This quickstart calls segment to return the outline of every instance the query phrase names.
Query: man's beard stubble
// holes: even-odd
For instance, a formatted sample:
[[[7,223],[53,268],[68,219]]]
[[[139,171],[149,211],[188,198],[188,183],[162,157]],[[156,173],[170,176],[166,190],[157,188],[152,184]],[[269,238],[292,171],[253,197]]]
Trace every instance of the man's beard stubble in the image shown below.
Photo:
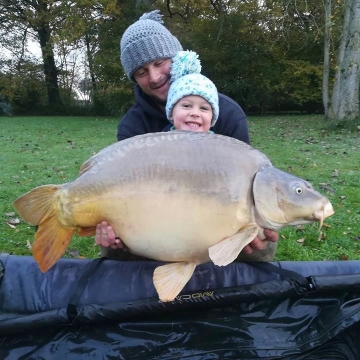
[[[150,96],[155,103],[160,109],[164,110],[164,109],[166,105],[167,99],[169,89],[169,87],[166,95],[166,99],[163,99],[155,95],[150,95]],[[166,81],[170,81],[170,73],[169,75]]]

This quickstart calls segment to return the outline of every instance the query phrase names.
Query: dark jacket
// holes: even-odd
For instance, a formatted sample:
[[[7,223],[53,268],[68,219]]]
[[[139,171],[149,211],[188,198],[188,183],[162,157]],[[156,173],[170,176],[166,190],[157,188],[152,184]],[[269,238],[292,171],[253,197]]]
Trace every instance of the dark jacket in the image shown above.
[[[121,120],[118,126],[117,138],[119,141],[127,138],[146,133],[166,131],[170,129],[169,123],[164,112],[160,111],[154,104],[151,98],[142,91],[140,87],[136,84],[135,89],[135,94],[136,104],[130,108]],[[249,144],[249,135],[246,115],[240,106],[230,98],[225,95],[219,93],[219,117],[215,125],[211,130],[218,134],[224,135],[238,139]]]

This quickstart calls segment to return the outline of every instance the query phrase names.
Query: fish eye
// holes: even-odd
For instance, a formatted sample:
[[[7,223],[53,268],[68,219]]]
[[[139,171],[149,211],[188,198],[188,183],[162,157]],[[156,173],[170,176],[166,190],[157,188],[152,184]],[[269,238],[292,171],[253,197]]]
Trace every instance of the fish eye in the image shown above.
[[[303,188],[299,186],[298,185],[295,189],[296,194],[301,194],[303,192]]]

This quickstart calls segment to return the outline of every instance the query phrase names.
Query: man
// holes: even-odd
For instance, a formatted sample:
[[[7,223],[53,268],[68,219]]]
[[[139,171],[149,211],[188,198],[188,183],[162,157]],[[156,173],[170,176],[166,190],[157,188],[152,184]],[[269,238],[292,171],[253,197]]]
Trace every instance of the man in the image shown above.
[[[127,76],[130,80],[136,83],[135,90],[136,103],[125,115],[118,125],[117,137],[119,141],[136,135],[152,132],[161,132],[169,123],[164,112],[169,88],[171,58],[179,51],[183,50],[179,42],[162,24],[161,16],[157,10],[144,15],[124,32],[120,43],[121,57],[121,62]],[[215,133],[233,137],[249,144],[249,136],[246,115],[240,106],[226,95],[219,94],[220,113],[219,120],[213,129]]]
[[[135,83],[135,94],[136,104],[127,112],[118,125],[117,139],[120,141],[130,137],[151,132],[159,132],[168,126],[169,122],[166,116],[165,109],[170,83],[170,72],[171,58],[179,51],[183,50],[177,38],[172,35],[162,24],[162,16],[158,10],[145,14],[125,31],[120,42],[121,62],[127,77]],[[219,93],[219,116],[215,125],[212,129],[215,133],[228,136],[249,143],[247,120],[245,113],[237,103],[228,97]],[[272,261],[275,254],[278,235],[275,231],[267,229],[264,232],[266,239],[262,240],[258,237],[244,248],[238,259],[242,261]],[[115,236],[113,229],[104,221],[97,226],[95,240],[98,245],[102,245],[102,255],[111,258],[121,258],[117,249],[124,248],[121,240]]]

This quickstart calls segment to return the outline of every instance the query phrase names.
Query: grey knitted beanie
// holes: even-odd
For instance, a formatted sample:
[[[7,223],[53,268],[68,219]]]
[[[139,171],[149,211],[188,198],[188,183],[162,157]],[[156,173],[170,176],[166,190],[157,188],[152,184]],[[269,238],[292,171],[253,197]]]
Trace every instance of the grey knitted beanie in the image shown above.
[[[176,37],[171,34],[168,29],[163,26],[162,16],[159,10],[157,10],[143,14],[140,19],[128,27],[124,33],[120,41],[121,63],[128,78],[134,82],[134,78],[133,75],[135,71],[146,64],[161,58],[172,58],[177,52],[182,50],[182,46]]]

